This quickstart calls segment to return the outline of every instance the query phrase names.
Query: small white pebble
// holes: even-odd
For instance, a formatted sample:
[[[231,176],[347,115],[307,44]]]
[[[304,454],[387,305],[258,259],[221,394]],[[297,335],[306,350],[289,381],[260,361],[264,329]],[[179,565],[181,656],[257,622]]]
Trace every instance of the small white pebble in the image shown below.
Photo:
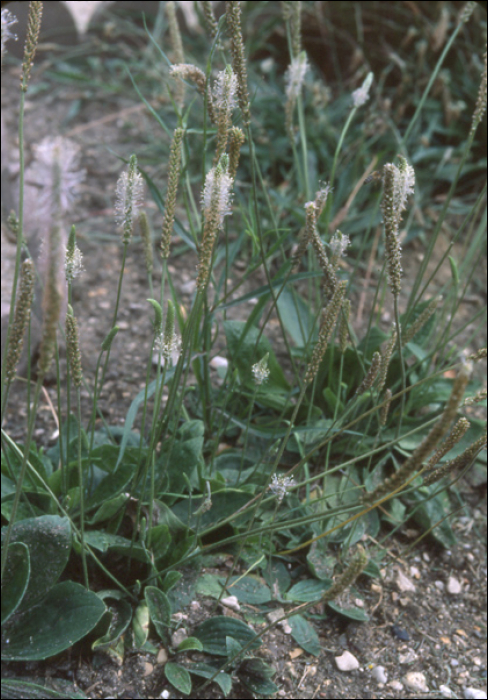
[[[446,685],[440,685],[439,687],[439,691],[444,698],[452,698],[453,694],[450,688]]]
[[[335,657],[335,661],[337,666],[340,671],[347,672],[354,670],[359,668],[359,662],[354,655],[352,655],[349,651],[345,651],[340,657]]]
[[[487,693],[484,691],[475,688],[471,688],[467,687],[464,691],[463,695],[466,700],[474,699],[475,700],[482,700],[487,698]]]
[[[238,611],[240,610],[240,606],[238,600],[236,596],[229,596],[221,599],[221,604],[231,609]]]
[[[408,591],[415,592],[416,588],[412,581],[398,568],[397,574],[397,578],[396,582],[397,586],[400,591],[404,592]]]
[[[412,690],[416,692],[430,692],[426,682],[425,675],[419,672],[408,672],[405,677],[405,682],[408,687]]]
[[[210,366],[216,369],[221,368],[219,367],[227,368],[228,364],[228,360],[225,358],[220,356],[216,356],[210,360]]]
[[[388,687],[392,689],[393,691],[397,692],[401,692],[404,688],[403,684],[399,681],[397,680],[393,680],[388,683]]]
[[[386,671],[384,666],[379,665],[374,667],[372,671],[372,676],[375,681],[379,684],[386,684],[387,680],[387,676]]]
[[[448,580],[447,586],[447,590],[450,595],[458,595],[460,594],[462,589],[461,584],[455,577],[451,576],[450,576]]]

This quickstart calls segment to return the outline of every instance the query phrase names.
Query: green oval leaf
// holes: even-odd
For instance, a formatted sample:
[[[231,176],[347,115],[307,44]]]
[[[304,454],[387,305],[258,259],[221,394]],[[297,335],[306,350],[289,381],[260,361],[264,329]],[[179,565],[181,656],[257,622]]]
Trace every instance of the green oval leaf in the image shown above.
[[[185,668],[177,664],[170,662],[166,662],[164,669],[166,678],[178,691],[188,696],[192,687],[191,676]]]
[[[203,650],[208,653],[219,656],[227,656],[227,652],[226,637],[231,637],[237,641],[242,647],[251,642],[250,649],[257,649],[261,644],[261,640],[256,638],[254,631],[242,621],[222,616],[217,616],[204,621],[194,631],[194,636],[202,642]]]
[[[42,660],[48,658],[65,650],[87,635],[99,621],[106,609],[104,604],[96,594],[71,581],[65,581],[53,587],[45,597],[35,606],[23,612],[13,615],[2,628],[2,659],[11,661]]]
[[[30,574],[30,562],[28,546],[21,542],[15,542],[9,545],[7,561],[2,585],[1,606],[1,624],[3,625],[15,611],[20,604],[27,588]]]

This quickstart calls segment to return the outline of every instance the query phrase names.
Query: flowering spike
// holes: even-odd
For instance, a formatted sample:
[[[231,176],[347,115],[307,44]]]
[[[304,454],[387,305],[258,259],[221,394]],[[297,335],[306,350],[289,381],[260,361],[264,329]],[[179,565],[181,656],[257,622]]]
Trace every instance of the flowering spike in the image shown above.
[[[218,162],[226,147],[228,138],[228,134],[231,122],[231,114],[237,103],[236,96],[237,86],[237,77],[234,73],[231,66],[227,65],[225,70],[219,73],[213,89],[213,94],[214,108],[217,114],[217,147],[214,162]]]
[[[295,480],[289,477],[283,476],[279,477],[274,473],[272,479],[268,487],[269,490],[273,492],[276,496],[278,502],[280,505],[285,496],[291,488],[296,485]]]
[[[382,205],[385,233],[386,256],[387,260],[389,282],[394,296],[398,298],[401,288],[401,249],[398,237],[398,231],[402,213],[405,209],[408,195],[412,194],[414,190],[415,177],[413,168],[408,164],[405,158],[399,156],[399,167],[389,163],[384,166],[383,173],[383,179],[384,189]]]
[[[309,66],[306,53],[303,51],[292,60],[286,74],[286,92],[287,100],[285,108],[286,122],[287,133],[292,140],[294,139],[294,133],[292,120],[294,107],[298,98]]]
[[[76,227],[72,225],[68,239],[65,260],[65,271],[66,279],[70,284],[74,278],[84,270],[82,260],[82,254],[76,243]]]
[[[356,90],[352,93],[353,104],[355,108],[357,108],[365,104],[369,97],[369,91],[373,81],[373,73],[369,72],[361,87]]]
[[[154,347],[159,351],[166,362],[170,360],[174,362],[180,351],[181,345],[181,339],[175,334],[175,308],[172,301],[168,299],[167,308],[167,312],[164,332],[155,339]]]
[[[17,40],[17,36],[12,32],[10,28],[17,22],[17,18],[7,9],[5,8],[1,10],[1,60],[3,65],[3,59],[6,49],[6,42],[11,39]]]
[[[116,220],[123,230],[122,234],[124,244],[128,244],[132,237],[135,218],[141,205],[143,186],[142,177],[137,171],[137,159],[135,155],[132,155],[129,162],[128,170],[122,173],[117,183],[116,192],[117,197],[116,208]]]
[[[266,382],[268,378],[270,373],[268,367],[269,352],[267,352],[261,360],[257,363],[253,365],[252,370],[255,381],[257,385],[261,385],[262,383]]]

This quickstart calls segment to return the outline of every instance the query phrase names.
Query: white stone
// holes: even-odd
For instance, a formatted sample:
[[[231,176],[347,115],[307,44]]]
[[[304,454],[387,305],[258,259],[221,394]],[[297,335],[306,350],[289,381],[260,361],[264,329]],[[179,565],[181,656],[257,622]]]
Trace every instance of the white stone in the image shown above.
[[[439,688],[439,692],[441,693],[442,697],[448,698],[452,698],[453,694],[450,688],[446,685],[440,685]]]
[[[380,684],[386,684],[387,682],[387,676],[386,671],[384,666],[379,665],[375,667],[374,667],[372,671],[372,676],[375,681]]]
[[[403,592],[408,592],[406,591],[415,592],[416,588],[412,581],[399,569],[397,571],[397,579],[396,581],[398,589]]]
[[[388,683],[388,687],[392,689],[393,691],[398,692],[399,692],[403,691],[404,687],[402,683],[397,680],[393,680]]]
[[[474,688],[469,687],[464,690],[463,696],[467,700],[473,699],[476,700],[482,700],[487,698],[487,692]]]
[[[425,675],[419,672],[409,672],[405,677],[405,682],[408,687],[412,690],[416,692],[430,692],[426,682]]]
[[[229,596],[221,599],[221,602],[224,606],[237,611],[240,610],[240,606],[238,600],[236,596]]]
[[[450,576],[448,580],[447,586],[447,590],[450,595],[458,595],[461,593],[462,589],[461,583],[454,577]]]
[[[228,365],[228,361],[226,358],[219,356],[214,356],[210,361],[210,366],[214,368],[215,369],[222,367],[226,369]]]
[[[349,672],[355,670],[359,668],[359,662],[354,655],[352,655],[349,651],[345,651],[340,657],[335,657],[335,661],[337,666],[339,670],[345,672]]]

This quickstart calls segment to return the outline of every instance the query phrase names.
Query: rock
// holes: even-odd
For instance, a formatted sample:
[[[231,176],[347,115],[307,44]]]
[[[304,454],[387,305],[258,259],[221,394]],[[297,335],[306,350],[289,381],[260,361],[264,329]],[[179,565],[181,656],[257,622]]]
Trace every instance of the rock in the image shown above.
[[[349,651],[345,651],[340,657],[335,657],[335,661],[337,666],[339,670],[345,672],[349,672],[355,670],[359,668],[359,662],[354,655],[352,655]]]
[[[487,698],[487,692],[471,687],[469,687],[464,689],[463,697],[467,700],[473,699],[476,700],[480,699],[481,700]]]
[[[412,690],[416,692],[430,692],[426,682],[425,675],[419,672],[409,672],[405,677],[405,684]]]
[[[384,666],[379,665],[375,667],[374,667],[372,671],[372,676],[377,683],[380,684],[386,684],[388,679],[385,668]]]
[[[448,581],[447,586],[447,590],[450,595],[458,595],[461,593],[462,589],[461,583],[454,577],[450,575]]]

